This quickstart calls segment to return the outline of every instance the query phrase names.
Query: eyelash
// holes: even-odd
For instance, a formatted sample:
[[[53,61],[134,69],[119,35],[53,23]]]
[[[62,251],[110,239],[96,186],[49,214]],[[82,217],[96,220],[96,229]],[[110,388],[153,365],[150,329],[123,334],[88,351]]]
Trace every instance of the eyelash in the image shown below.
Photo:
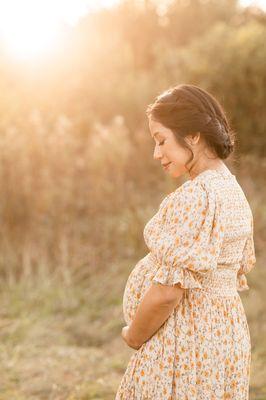
[[[165,141],[161,141],[163,142],[159,143],[159,146],[163,145]]]

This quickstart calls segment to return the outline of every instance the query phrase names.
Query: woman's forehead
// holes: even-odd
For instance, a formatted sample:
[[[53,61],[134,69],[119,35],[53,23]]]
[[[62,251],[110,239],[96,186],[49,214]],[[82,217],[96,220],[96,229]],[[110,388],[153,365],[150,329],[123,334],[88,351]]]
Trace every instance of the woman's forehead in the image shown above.
[[[168,134],[170,131],[167,127],[163,126],[160,122],[153,120],[150,117],[149,119],[149,125],[152,135],[156,136],[155,135],[156,133],[161,134]]]

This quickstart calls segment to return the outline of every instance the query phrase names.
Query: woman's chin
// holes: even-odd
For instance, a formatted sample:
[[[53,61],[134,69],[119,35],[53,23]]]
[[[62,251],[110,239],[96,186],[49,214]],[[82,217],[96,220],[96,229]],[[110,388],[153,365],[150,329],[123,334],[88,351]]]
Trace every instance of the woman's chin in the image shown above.
[[[185,171],[175,170],[170,170],[169,173],[173,178],[178,178],[184,176],[186,172]]]

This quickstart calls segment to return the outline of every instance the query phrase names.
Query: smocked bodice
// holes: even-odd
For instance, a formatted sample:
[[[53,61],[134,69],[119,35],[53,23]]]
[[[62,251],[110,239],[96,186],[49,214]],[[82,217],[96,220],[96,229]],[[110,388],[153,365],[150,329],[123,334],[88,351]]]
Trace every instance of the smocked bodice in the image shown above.
[[[148,254],[140,260],[132,271],[128,279],[124,294],[124,314],[128,322],[133,316],[137,306],[145,293],[152,283],[171,285],[178,283],[184,288],[197,293],[204,292],[214,296],[236,296],[237,292],[248,289],[246,275],[253,267],[256,262],[253,238],[253,219],[251,210],[246,197],[236,179],[226,168],[219,171],[213,170],[206,170],[195,178],[186,182],[163,199],[156,214],[147,223],[143,232],[145,242],[149,250]]]

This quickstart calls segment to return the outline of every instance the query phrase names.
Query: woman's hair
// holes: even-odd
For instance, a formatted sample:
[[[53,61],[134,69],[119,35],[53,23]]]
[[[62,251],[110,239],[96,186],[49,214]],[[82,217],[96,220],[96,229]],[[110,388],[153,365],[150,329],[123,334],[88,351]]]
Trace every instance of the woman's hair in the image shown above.
[[[208,147],[221,159],[225,159],[234,151],[235,133],[230,127],[224,111],[222,107],[216,99],[208,92],[192,84],[181,84],[165,91],[156,98],[153,104],[148,105],[146,114],[169,129],[171,129],[180,145],[189,149],[192,153],[192,157],[189,161],[193,160],[194,154],[191,148],[184,139],[189,134],[199,132],[205,140]]]

